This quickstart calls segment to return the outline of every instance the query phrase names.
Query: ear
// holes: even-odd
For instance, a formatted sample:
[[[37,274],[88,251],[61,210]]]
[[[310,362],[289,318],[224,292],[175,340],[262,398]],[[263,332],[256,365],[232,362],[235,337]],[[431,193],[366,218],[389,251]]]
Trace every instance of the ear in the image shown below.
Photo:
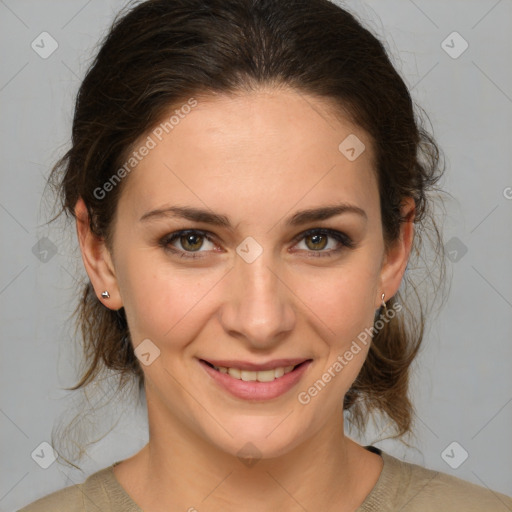
[[[75,206],[75,211],[77,234],[81,250],[82,258],[85,268],[94,289],[97,297],[104,305],[110,309],[115,310],[119,309],[123,306],[119,291],[113,263],[110,253],[105,244],[104,239],[99,237],[92,232],[89,225],[89,216],[85,203],[80,197]],[[110,298],[103,298],[100,294],[104,291],[109,291]]]
[[[402,204],[401,213],[404,220],[401,224],[399,237],[388,247],[385,253],[381,270],[381,285],[377,299],[376,309],[382,304],[381,296],[385,292],[385,300],[390,298],[396,294],[400,286],[409,258],[412,246],[414,234],[415,203],[413,197],[407,197]]]

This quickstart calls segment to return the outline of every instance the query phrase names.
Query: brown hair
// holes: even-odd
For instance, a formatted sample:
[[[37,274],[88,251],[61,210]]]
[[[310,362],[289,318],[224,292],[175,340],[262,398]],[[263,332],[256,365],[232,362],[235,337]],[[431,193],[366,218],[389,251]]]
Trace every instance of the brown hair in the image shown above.
[[[369,134],[374,146],[385,241],[390,243],[398,236],[401,222],[400,207],[404,197],[414,197],[416,208],[415,247],[400,292],[386,302],[389,309],[399,302],[404,306],[402,311],[375,333],[367,358],[358,377],[345,397],[344,406],[352,423],[362,432],[371,412],[381,412],[389,417],[398,437],[411,430],[413,409],[408,396],[410,365],[417,354],[423,337],[426,305],[414,283],[411,260],[423,258],[420,249],[424,235],[433,244],[439,279],[427,267],[426,274],[438,290],[444,274],[441,238],[427,198],[444,171],[436,143],[423,126],[406,85],[388,58],[383,44],[350,13],[327,0],[149,0],[119,13],[78,90],[72,129],[72,146],[53,168],[49,182],[59,194],[63,210],[73,217],[76,202],[81,197],[87,206],[91,230],[110,245],[112,223],[123,182],[108,192],[108,199],[98,198],[94,191],[103,186],[123,163],[137,140],[160,122],[165,113],[196,95],[245,92],[264,86],[290,87],[300,92],[329,100]],[[143,388],[143,373],[132,347],[124,310],[112,311],[103,306],[88,282],[76,311],[85,353],[83,375],[73,390],[89,385],[106,368],[116,371],[122,383],[134,377]]]

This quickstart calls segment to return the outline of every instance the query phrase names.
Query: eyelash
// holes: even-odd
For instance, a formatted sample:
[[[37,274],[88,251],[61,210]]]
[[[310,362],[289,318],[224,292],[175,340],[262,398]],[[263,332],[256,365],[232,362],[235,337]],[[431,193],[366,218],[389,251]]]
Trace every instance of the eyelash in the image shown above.
[[[341,247],[324,252],[323,250],[317,251],[310,250],[310,257],[331,257],[335,254],[339,253],[344,248],[350,249],[355,247],[354,242],[345,234],[335,230],[324,228],[315,228],[306,231],[296,236],[293,240],[294,244],[309,236],[316,235],[324,235],[333,238],[341,244]],[[196,255],[195,252],[208,252],[206,251],[185,251],[179,250],[171,246],[172,242],[186,235],[193,234],[201,236],[214,243],[214,238],[206,231],[194,229],[175,231],[159,240],[159,245],[166,250],[176,254],[180,254],[181,258],[195,259],[205,257]]]

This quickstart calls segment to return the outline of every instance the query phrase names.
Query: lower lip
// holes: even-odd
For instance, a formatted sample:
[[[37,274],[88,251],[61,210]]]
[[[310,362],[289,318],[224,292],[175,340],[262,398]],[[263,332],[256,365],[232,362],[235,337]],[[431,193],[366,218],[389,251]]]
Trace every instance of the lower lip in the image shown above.
[[[285,393],[297,384],[311,363],[311,361],[307,361],[303,363],[298,367],[290,372],[270,382],[248,381],[239,380],[214,369],[204,362],[200,360],[198,361],[208,374],[224,389],[236,397],[248,400],[260,401],[273,399]]]

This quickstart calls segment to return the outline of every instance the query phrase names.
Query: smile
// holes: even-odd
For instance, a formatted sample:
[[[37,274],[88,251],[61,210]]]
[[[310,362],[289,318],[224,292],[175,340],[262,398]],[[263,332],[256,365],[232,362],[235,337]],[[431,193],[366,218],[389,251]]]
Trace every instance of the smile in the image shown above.
[[[242,370],[238,368],[229,367],[218,367],[210,363],[205,362],[221,373],[226,374],[236,379],[246,381],[270,382],[294,370],[298,365],[291,365],[284,367],[278,367],[274,369],[259,371]]]
[[[235,366],[218,366],[205,360],[199,359],[200,365],[213,380],[221,389],[238,398],[255,401],[268,400],[275,398],[285,393],[293,388],[300,380],[312,362],[311,359],[301,361],[296,364],[289,364],[285,366],[278,366],[261,370],[256,370],[242,369]],[[246,367],[250,365],[245,364]]]

